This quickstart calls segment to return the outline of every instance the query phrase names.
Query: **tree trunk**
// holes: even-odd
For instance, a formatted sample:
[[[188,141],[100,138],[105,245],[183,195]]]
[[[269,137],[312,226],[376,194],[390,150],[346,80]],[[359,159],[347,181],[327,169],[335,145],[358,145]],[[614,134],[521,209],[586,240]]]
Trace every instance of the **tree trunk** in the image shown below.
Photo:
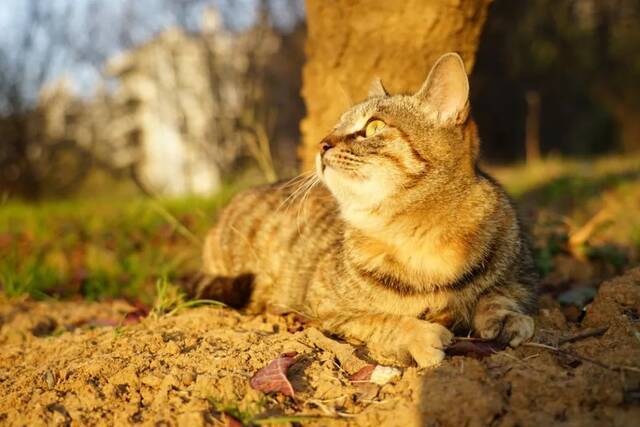
[[[307,116],[301,123],[303,141],[300,151],[303,170],[312,168],[318,142],[333,126],[343,111],[351,104],[363,99],[373,78],[380,77],[390,93],[409,92],[417,90],[437,58],[443,53],[455,51],[462,55],[469,73],[473,65],[481,32],[491,0],[406,0],[399,2],[384,0],[306,0],[308,32],[306,48],[307,62],[304,68],[302,93],[307,109]]]

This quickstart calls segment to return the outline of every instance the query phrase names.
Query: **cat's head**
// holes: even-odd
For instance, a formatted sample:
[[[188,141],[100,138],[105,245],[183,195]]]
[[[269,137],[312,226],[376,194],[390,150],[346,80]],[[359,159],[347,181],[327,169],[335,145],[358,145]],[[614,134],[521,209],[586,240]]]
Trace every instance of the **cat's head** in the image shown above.
[[[317,173],[343,208],[362,209],[379,209],[381,205],[398,203],[404,200],[430,196],[456,185],[473,176],[478,144],[470,139],[467,125],[469,112],[469,84],[462,59],[455,52],[444,55],[437,61],[420,89],[413,95],[389,95],[379,80],[373,82],[367,99],[346,111],[329,135],[322,140],[316,160]]]

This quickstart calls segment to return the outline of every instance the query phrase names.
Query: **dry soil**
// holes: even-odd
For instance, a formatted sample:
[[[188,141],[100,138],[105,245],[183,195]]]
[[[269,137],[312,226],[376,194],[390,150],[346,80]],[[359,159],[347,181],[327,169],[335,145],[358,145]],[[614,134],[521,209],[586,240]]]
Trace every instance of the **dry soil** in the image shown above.
[[[234,425],[226,413],[245,423],[266,424],[384,426],[432,425],[437,426],[552,426],[640,426],[640,268],[602,284],[583,318],[570,320],[555,300],[545,295],[537,320],[536,345],[502,351],[480,359],[468,356],[449,356],[439,367],[423,370],[409,368],[385,386],[350,382],[350,376],[368,363],[364,351],[322,334],[318,329],[301,323],[293,316],[278,317],[271,315],[248,316],[229,309],[206,307],[185,310],[170,316],[149,316],[134,324],[115,326],[132,307],[121,301],[94,303],[70,301],[0,301],[0,425],[137,425],[169,426]],[[266,395],[249,387],[249,380],[253,373],[283,352],[297,351],[299,357],[288,371],[296,396]],[[580,338],[580,334],[600,334]]]

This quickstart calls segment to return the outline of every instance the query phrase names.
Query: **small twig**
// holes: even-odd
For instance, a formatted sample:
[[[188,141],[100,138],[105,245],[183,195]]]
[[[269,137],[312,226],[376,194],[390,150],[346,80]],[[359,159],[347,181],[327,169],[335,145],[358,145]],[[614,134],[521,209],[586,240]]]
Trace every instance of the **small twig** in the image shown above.
[[[520,359],[515,356],[503,351],[503,352],[496,353],[502,356],[504,356],[515,361],[519,363],[526,364],[526,363],[524,360]]]
[[[306,401],[306,403],[314,405],[322,411],[325,415],[330,416],[336,416],[336,412],[335,410],[331,410],[329,407],[319,400],[315,399],[310,399]]]
[[[363,399],[359,402],[370,404],[379,404],[377,405],[385,404],[396,401],[400,399],[400,397],[395,397],[391,398],[380,400]]]
[[[357,414],[349,413],[336,410],[336,414],[338,417],[347,418],[355,418],[359,415]]]
[[[333,365],[338,369],[338,371],[342,372],[343,375],[348,378],[349,377],[349,373],[334,359],[335,360],[332,360]]]
[[[627,371],[640,373],[640,368],[625,366],[611,366],[599,361],[556,347],[547,344],[531,342],[527,342],[522,344],[523,347],[528,347],[539,348],[549,350],[557,353],[566,355],[575,359],[581,360],[595,365],[608,370],[619,372]]]
[[[324,404],[324,402],[328,402],[346,398],[346,396],[340,396],[340,397],[333,399],[322,400],[318,399],[308,399],[302,403],[314,405],[324,412],[326,417],[335,417],[350,418],[357,417],[357,414],[348,413],[339,411],[333,408],[331,408]]]
[[[589,330],[570,336],[562,338],[558,340],[558,346],[566,343],[570,343],[591,337],[602,336],[609,328],[607,325],[606,327],[602,327]]]

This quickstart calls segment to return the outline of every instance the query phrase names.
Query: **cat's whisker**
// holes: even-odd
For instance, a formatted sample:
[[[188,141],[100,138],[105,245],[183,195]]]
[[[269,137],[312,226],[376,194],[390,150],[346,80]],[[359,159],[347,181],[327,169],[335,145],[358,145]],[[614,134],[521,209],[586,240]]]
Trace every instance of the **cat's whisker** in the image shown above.
[[[281,185],[282,188],[288,188],[294,186],[307,179],[314,174],[313,170],[308,172],[304,172],[290,179]]]
[[[302,174],[288,182],[295,181],[288,185],[290,186],[297,185],[297,186],[285,199],[279,206],[275,212],[279,212],[283,207],[292,202],[296,200],[299,196],[305,192],[307,188],[316,176],[314,172],[309,172]]]
[[[301,183],[299,187],[291,194],[287,198],[283,203],[279,206],[278,211],[283,207],[287,206],[292,204],[304,194],[313,183],[311,176],[310,178]]]
[[[315,186],[320,182],[320,178],[316,175],[317,176],[314,176],[302,197],[298,211],[298,215],[296,219],[296,220],[299,224],[300,214],[301,210],[304,217],[305,213],[305,209],[306,203],[309,197],[309,195]]]
[[[307,199],[308,200],[309,195],[312,190],[320,181],[319,177],[316,175],[315,175],[309,187],[304,195],[302,201],[304,205],[304,203]]]
[[[306,179],[304,183],[302,183],[296,192],[295,197],[294,195],[294,200],[300,196],[300,195],[304,195],[307,190],[314,185],[315,175],[312,175]]]
[[[307,202],[310,194],[313,189],[320,181],[319,177],[316,175],[314,175],[313,179],[305,192],[302,197],[296,218],[296,225],[298,230],[298,234],[300,234],[300,219],[301,213],[304,218],[305,214],[306,202]]]

